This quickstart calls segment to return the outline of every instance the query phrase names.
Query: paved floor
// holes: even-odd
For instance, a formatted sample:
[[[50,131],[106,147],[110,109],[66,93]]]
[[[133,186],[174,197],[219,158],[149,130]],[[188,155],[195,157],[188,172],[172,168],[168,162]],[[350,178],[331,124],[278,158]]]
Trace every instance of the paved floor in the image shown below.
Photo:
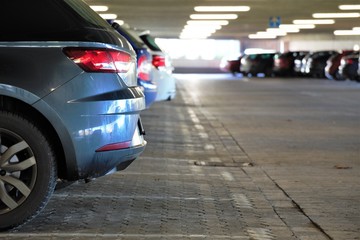
[[[335,82],[322,80],[245,78],[241,79],[220,75],[178,75],[178,95],[174,101],[156,103],[142,115],[143,121],[147,134],[148,145],[144,153],[125,171],[106,176],[86,184],[79,182],[56,192],[45,210],[35,219],[20,229],[0,234],[0,239],[179,239],[212,239],[285,240],[360,239],[360,85],[352,82]]]

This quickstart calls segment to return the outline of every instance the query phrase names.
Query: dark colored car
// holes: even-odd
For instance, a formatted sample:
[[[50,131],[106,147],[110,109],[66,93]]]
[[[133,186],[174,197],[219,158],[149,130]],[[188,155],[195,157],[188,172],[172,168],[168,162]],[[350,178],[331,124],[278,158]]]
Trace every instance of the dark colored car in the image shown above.
[[[259,53],[255,54],[251,54],[245,55],[244,56],[241,60],[240,68],[240,72],[245,75],[257,76],[257,75],[261,73],[268,77],[268,76],[272,76],[272,71],[274,64],[274,59],[275,53]]]
[[[340,79],[346,80],[344,79],[354,80],[358,80],[359,76],[358,74],[359,60],[359,52],[353,52],[355,53],[342,57],[341,62],[339,67],[339,71]]]
[[[358,64],[358,69],[357,73],[358,77],[357,81],[360,82],[360,55],[359,53]]]
[[[146,106],[148,108],[155,102],[157,94],[158,87],[152,80],[153,77],[151,71],[152,55],[149,49],[141,40],[141,39],[136,36],[132,35],[133,34],[115,22],[113,23],[110,21],[115,30],[116,30],[123,36],[128,40],[134,49],[137,55],[137,64],[138,72],[137,74],[138,84],[143,90],[145,96]]]
[[[144,94],[137,85],[136,72],[136,56],[129,43],[85,3],[78,0],[39,0],[35,1],[5,0],[1,4],[2,9],[6,9],[0,16],[2,25],[0,37],[0,229],[4,230],[20,225],[36,216],[45,206],[52,194],[58,180],[72,181],[100,177],[114,170],[123,170],[144,151],[146,143],[143,137],[144,131],[142,127],[139,112],[145,108]],[[15,15],[18,21],[11,20]]]
[[[353,50],[342,50],[344,51],[334,53],[327,61],[327,64],[325,68],[325,75],[328,79],[333,80],[341,80],[341,76],[339,74],[338,69],[340,65],[340,62],[343,56],[346,56],[354,52]]]
[[[309,52],[304,56],[302,57],[300,62],[297,60],[295,60],[295,69],[294,67],[296,74],[297,72],[299,76],[307,76],[308,74],[308,70],[306,69],[307,63],[307,62],[313,53],[314,52]],[[300,71],[297,70],[300,69]]]
[[[299,76],[303,75],[301,69],[302,71],[302,64],[303,60],[307,55],[308,57],[309,52],[307,51],[300,51],[304,54],[300,54],[295,57],[294,62],[294,69],[293,69],[295,76]]]
[[[327,62],[327,61],[332,55],[336,53],[336,51],[316,51],[312,53],[306,58],[306,62],[303,62],[304,65],[302,70],[305,72],[302,72],[306,75],[316,78],[324,78],[325,76],[325,69]]]
[[[279,53],[275,54],[274,59],[273,74],[276,76],[294,76],[295,74],[295,59],[299,59],[307,54],[307,52],[303,51],[287,51],[289,52]]]
[[[240,73],[240,67],[242,56],[239,56],[235,58],[223,58],[221,61],[220,66],[220,70],[224,72],[230,73],[235,76],[238,73]]]

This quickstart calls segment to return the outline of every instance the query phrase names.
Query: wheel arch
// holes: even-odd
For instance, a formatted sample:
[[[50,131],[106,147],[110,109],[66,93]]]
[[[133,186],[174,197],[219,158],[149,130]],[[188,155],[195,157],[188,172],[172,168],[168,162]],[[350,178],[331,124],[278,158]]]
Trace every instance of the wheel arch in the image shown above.
[[[4,95],[0,95],[0,109],[15,112],[22,115],[33,122],[37,126],[42,130],[53,146],[54,151],[56,156],[57,168],[58,177],[62,179],[69,179],[69,173],[63,145],[57,132],[53,126],[47,118],[39,111],[32,106],[25,102],[15,98],[8,96]]]

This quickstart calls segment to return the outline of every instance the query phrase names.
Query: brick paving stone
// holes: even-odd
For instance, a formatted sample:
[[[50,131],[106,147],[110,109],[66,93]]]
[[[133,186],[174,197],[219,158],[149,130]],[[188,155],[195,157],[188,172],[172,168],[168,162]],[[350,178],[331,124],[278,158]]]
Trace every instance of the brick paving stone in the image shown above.
[[[143,155],[124,171],[105,176],[88,183],[78,182],[55,192],[47,207],[37,218],[20,228],[0,234],[1,239],[122,239],[157,239],[211,239],[281,240],[304,239],[358,239],[359,227],[355,225],[359,218],[351,214],[351,210],[342,212],[343,218],[337,219],[338,210],[323,208],[324,204],[337,200],[340,195],[348,193],[347,188],[337,196],[331,195],[333,188],[330,183],[316,187],[313,183],[314,179],[323,184],[323,177],[308,179],[304,176],[301,180],[292,177],[299,174],[294,170],[290,171],[284,161],[293,151],[288,150],[281,152],[266,146],[267,143],[276,144],[284,144],[301,153],[300,145],[302,140],[288,142],[282,138],[288,134],[280,129],[285,125],[293,124],[295,120],[286,115],[279,115],[271,121],[272,129],[278,129],[279,133],[273,137],[266,136],[268,130],[258,135],[252,134],[267,127],[269,123],[255,121],[250,113],[254,105],[248,98],[243,100],[245,114],[241,122],[247,126],[240,131],[245,135],[238,136],[239,132],[234,130],[235,123],[227,119],[220,119],[213,107],[219,103],[204,104],[204,99],[192,95],[187,81],[179,80],[177,98],[170,102],[157,102],[142,115],[148,145]],[[322,199],[323,195],[309,198],[301,189],[310,188],[310,193],[314,194],[325,187],[328,199]],[[309,176],[317,176],[318,172],[299,163],[295,163],[300,171],[306,171]],[[344,203],[338,203],[341,208],[347,205],[354,209],[359,209],[352,199],[344,198]],[[265,100],[268,94],[261,94],[248,87],[254,93]],[[274,167],[265,161],[278,162],[284,164]],[[256,113],[264,117],[272,111]],[[223,105],[225,110],[231,111],[231,106]],[[342,175],[337,170],[331,169],[335,174]],[[343,178],[349,184],[352,178]],[[323,135],[320,140],[327,140]],[[352,197],[359,196],[355,192]],[[352,226],[348,220],[354,221]],[[321,158],[320,162],[327,161]]]

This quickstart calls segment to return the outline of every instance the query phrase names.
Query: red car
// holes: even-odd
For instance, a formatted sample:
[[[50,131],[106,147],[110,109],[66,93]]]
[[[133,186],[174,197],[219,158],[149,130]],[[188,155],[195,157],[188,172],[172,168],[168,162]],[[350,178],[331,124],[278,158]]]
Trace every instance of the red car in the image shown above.
[[[339,74],[341,79],[344,80],[348,80],[346,79],[357,81],[358,79],[358,71],[360,54],[358,51],[354,51],[353,53],[346,56],[342,57],[341,62],[339,68]]]
[[[273,73],[276,76],[294,76],[295,74],[295,69],[294,71],[295,63],[295,59],[297,59],[301,57],[306,55],[308,52],[302,51],[290,51],[283,53],[279,53],[274,56],[274,60]]]
[[[225,72],[229,72],[233,74],[234,76],[238,73],[240,73],[240,68],[241,60],[242,56],[240,56],[234,59],[231,59],[223,58],[220,64],[220,67],[221,71]]]
[[[327,64],[325,68],[325,75],[328,79],[333,80],[341,80],[341,76],[339,74],[338,68],[339,68],[342,57],[343,57],[351,54],[355,52],[352,50],[344,50],[342,51],[334,54],[327,60]]]

